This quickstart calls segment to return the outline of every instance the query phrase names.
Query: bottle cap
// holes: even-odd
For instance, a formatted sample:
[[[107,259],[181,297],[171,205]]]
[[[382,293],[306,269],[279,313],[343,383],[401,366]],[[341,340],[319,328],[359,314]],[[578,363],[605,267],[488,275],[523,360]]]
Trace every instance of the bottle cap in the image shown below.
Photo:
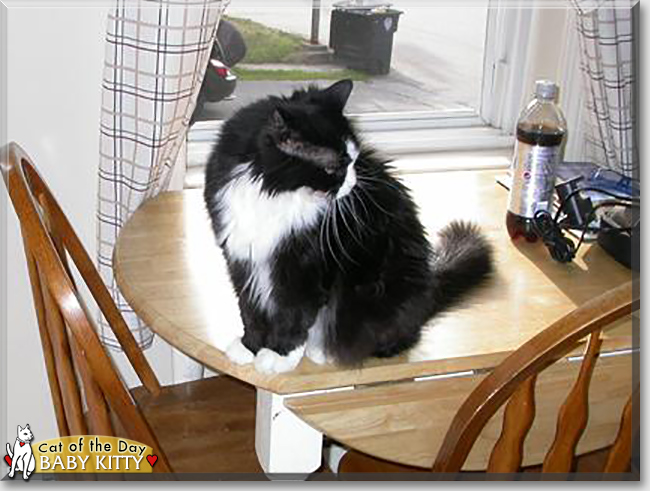
[[[555,100],[559,90],[558,85],[551,81],[547,80],[537,80],[535,86],[535,94],[538,98],[546,100]]]

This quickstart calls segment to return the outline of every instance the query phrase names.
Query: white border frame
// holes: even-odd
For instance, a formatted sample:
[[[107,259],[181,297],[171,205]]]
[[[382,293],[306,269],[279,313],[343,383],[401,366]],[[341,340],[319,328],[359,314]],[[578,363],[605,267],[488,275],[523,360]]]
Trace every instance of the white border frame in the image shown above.
[[[8,368],[7,364],[8,356],[8,314],[7,310],[8,286],[7,268],[8,262],[8,213],[9,201],[6,188],[0,192],[0,229],[2,233],[0,241],[0,440],[1,444],[8,441]],[[6,5],[0,3],[0,108],[7,108],[7,77],[8,55],[7,38],[8,16],[8,9]],[[3,109],[0,113],[0,148],[7,143],[7,111]]]

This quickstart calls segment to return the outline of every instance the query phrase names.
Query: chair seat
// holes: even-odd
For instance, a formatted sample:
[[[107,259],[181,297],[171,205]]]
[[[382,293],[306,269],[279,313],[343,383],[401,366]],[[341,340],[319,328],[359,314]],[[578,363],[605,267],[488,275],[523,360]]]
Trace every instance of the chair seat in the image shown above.
[[[131,393],[157,437],[175,472],[180,473],[254,473],[263,472],[258,462],[255,451],[255,388],[226,376],[220,376],[164,387],[158,396],[153,396],[143,387],[132,388]]]
[[[430,473],[430,469],[408,466],[380,459],[355,450],[349,450],[342,458],[339,464],[338,472],[343,474],[352,473]]]

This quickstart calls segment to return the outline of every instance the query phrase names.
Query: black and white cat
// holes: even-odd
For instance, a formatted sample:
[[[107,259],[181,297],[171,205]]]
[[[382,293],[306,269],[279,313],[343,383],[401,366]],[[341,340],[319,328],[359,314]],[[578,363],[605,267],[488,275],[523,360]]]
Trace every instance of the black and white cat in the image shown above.
[[[436,248],[430,246],[407,188],[393,175],[387,162],[362,143],[343,111],[354,84],[347,79],[322,90],[314,87],[294,92],[290,97],[269,97],[242,108],[224,124],[220,138],[208,162],[204,196],[216,237],[224,253],[236,293],[245,330],[244,337],[228,347],[228,356],[238,364],[254,362],[259,372],[276,373],[293,369],[305,354],[318,364],[330,360],[356,366],[369,357],[389,357],[407,350],[419,340],[422,326],[434,315],[455,304],[465,293],[488,276],[492,270],[491,247],[475,226],[455,221],[441,231]]]

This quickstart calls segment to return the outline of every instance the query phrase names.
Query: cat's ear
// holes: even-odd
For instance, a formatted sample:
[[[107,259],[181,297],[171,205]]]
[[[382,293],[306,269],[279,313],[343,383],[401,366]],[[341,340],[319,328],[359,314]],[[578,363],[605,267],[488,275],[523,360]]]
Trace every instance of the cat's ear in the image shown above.
[[[290,129],[288,123],[291,119],[291,115],[285,110],[278,108],[273,113],[271,117],[270,124],[270,133],[275,141],[281,141],[287,138],[290,132]]]
[[[30,427],[28,423],[25,428],[25,429],[29,429]]]
[[[271,125],[273,130],[278,131],[285,131],[288,127],[286,121],[286,116],[282,110],[276,109],[273,113],[271,117]]]
[[[23,429],[19,424],[17,428],[18,433],[22,432],[23,430]]]
[[[353,82],[349,79],[345,79],[335,83],[323,91],[323,94],[326,98],[329,104],[331,104],[338,110],[342,112],[349,98],[353,88]]]

